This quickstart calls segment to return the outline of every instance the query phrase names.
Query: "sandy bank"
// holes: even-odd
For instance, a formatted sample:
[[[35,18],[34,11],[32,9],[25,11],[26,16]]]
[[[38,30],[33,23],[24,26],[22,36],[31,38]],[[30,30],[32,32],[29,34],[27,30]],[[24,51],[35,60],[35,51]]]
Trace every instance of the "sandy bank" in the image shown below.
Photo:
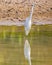
[[[36,2],[34,9],[34,11],[32,21],[35,21],[35,19],[40,20],[42,19],[43,21],[45,19],[46,20],[50,18],[52,18],[52,0],[0,0],[0,20],[4,20],[13,19],[19,19],[17,20],[22,21],[26,19],[26,17],[28,17],[30,13],[33,1],[34,2]]]

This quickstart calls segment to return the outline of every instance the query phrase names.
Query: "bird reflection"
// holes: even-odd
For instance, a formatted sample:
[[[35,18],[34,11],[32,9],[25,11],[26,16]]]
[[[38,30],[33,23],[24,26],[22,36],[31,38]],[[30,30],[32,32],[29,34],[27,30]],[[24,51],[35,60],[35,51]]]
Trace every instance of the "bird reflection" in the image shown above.
[[[25,59],[27,59],[30,65],[31,65],[31,58],[30,56],[31,52],[30,54],[31,50],[30,45],[28,41],[29,40],[25,40],[24,49],[24,53]]]

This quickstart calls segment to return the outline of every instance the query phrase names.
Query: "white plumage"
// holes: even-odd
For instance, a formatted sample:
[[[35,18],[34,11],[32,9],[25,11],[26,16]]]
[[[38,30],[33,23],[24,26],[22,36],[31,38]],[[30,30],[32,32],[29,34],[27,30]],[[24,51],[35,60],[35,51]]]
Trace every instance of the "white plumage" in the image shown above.
[[[27,60],[28,60],[30,65],[31,65],[31,63],[30,52],[31,51],[29,42],[27,41],[29,40],[26,40],[24,46],[24,55]]]
[[[28,35],[31,28],[31,24],[33,23],[31,23],[33,11],[34,5],[34,4],[33,2],[32,11],[30,12],[30,16],[27,18],[26,19],[24,27],[25,25],[25,31],[26,35]]]

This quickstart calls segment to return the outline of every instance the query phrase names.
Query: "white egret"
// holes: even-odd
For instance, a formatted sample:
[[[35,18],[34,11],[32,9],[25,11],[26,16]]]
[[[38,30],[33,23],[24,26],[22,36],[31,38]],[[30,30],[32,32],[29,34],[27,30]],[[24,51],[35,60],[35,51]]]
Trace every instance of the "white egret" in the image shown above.
[[[30,12],[30,16],[28,18],[27,17],[24,25],[25,27],[25,32],[27,36],[31,28],[31,24],[33,23],[31,23],[33,11],[34,6],[34,2],[32,6],[32,11]]]
[[[31,50],[30,45],[28,41],[29,40],[25,40],[24,49],[24,55],[25,57],[28,61],[30,65],[31,65],[31,63],[30,52]]]

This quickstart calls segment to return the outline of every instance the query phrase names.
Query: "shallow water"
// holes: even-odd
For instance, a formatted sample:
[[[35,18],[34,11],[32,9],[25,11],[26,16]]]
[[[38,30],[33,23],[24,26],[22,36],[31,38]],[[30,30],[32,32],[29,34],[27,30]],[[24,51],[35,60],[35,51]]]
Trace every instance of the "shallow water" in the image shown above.
[[[12,27],[8,27],[0,26],[0,65],[29,65],[29,64],[28,60],[25,59],[24,54],[24,46],[25,40],[28,40],[29,43],[31,48],[31,61],[32,65],[52,65],[52,25],[40,26],[35,26],[33,25],[30,32],[28,36],[26,36],[24,31],[24,27],[14,27],[16,26]]]

